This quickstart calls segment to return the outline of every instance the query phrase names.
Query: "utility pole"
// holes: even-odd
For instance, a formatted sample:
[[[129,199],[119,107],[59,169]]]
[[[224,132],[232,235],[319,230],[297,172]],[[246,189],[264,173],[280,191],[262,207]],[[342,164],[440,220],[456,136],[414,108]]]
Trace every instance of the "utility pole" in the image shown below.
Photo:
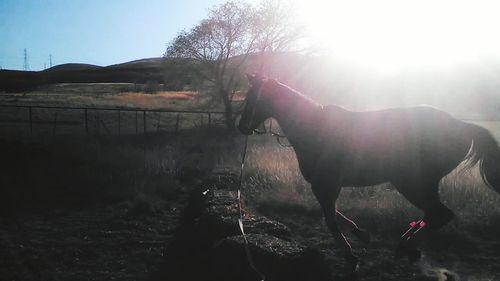
[[[52,61],[52,56],[53,55],[49,54],[49,66],[52,67],[53,66]]]
[[[27,50],[28,49],[24,48],[24,63],[23,67],[25,71],[28,71],[29,69],[28,59]]]

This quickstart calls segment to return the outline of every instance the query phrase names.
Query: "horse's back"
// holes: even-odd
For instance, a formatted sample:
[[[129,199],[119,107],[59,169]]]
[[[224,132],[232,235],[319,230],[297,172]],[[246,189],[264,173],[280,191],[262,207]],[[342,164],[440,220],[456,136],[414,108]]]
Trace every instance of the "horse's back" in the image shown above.
[[[323,121],[324,133],[334,135],[355,146],[366,143],[372,146],[381,142],[381,145],[390,141],[404,141],[409,144],[416,141],[422,141],[428,138],[437,138],[443,134],[448,134],[459,129],[462,122],[454,118],[448,113],[429,107],[424,106],[403,108],[394,108],[376,111],[356,112],[349,111],[336,107],[330,106],[325,109],[325,116]]]
[[[396,108],[377,111],[359,112],[352,112],[334,106],[325,108],[322,134],[322,139],[330,141],[322,145],[321,151],[331,151],[330,155],[322,158],[329,159],[324,163],[330,166],[334,164],[341,166],[346,176],[354,185],[358,182],[371,181],[380,182],[389,181],[391,176],[405,173],[418,175],[426,171],[430,171],[440,174],[447,174],[464,158],[470,145],[470,140],[463,136],[464,123],[454,118],[448,113],[429,107],[424,106],[405,108]],[[369,185],[373,182],[365,182]]]

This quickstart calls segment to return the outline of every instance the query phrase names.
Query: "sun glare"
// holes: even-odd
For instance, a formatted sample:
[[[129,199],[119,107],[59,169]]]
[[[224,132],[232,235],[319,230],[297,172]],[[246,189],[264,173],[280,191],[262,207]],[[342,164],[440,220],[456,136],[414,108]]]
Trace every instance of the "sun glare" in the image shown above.
[[[412,1],[396,0],[366,1],[319,1],[311,0],[305,1],[297,0],[296,5],[299,15],[306,26],[311,40],[321,45],[321,52],[384,72],[399,70],[403,68],[427,66],[446,66],[483,57],[500,57],[500,1]]]

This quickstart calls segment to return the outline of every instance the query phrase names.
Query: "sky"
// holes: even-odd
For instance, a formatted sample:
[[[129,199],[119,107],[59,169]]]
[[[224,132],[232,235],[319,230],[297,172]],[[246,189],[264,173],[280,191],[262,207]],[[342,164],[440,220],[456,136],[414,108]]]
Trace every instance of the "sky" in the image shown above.
[[[190,28],[206,16],[208,7],[225,1],[219,0],[186,0],[182,1],[160,0],[150,0],[144,1],[130,0],[0,0],[0,68],[23,70],[24,58],[23,52],[26,47],[28,58],[28,62],[31,70],[41,70],[49,65],[49,56],[52,55],[53,65],[65,63],[86,63],[104,66],[144,58],[162,56],[165,50],[166,43],[170,42],[180,30]]]
[[[490,0],[379,0],[375,1],[353,0],[346,1],[338,0],[323,1],[309,0],[307,1],[297,1],[301,17],[308,27],[311,34],[323,47],[327,53],[355,63],[371,67],[383,72],[397,71],[405,68],[420,67],[452,67],[462,63],[476,63],[483,60],[498,60],[500,56],[500,1]]]
[[[368,66],[382,72],[389,72],[418,66],[439,67],[488,58],[500,59],[500,1],[489,0],[322,0],[291,0],[296,8],[297,18],[306,28],[309,42],[324,54],[357,64]],[[54,65],[72,62],[94,64],[104,66],[144,58],[162,56],[168,43],[183,29],[189,29],[207,16],[207,9],[226,0],[143,0],[0,0],[0,67],[4,69],[23,69],[23,50],[27,50],[30,70],[41,70],[49,65],[50,54]],[[260,0],[246,0],[256,4]]]

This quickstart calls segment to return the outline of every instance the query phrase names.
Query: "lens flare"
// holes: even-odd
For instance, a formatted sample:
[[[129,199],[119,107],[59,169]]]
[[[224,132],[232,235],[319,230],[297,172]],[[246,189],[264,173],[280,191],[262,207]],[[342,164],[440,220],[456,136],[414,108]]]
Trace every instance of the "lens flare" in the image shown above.
[[[500,7],[500,2],[490,1],[450,1],[446,0],[434,1],[410,1],[392,0],[370,1],[335,1],[296,0],[296,5],[299,16],[307,28],[310,40],[320,44],[322,52],[383,71],[391,71],[410,67],[433,66],[448,66],[458,62],[474,60],[486,56],[500,57],[500,39],[496,30],[500,23],[500,19],[497,15]]]

